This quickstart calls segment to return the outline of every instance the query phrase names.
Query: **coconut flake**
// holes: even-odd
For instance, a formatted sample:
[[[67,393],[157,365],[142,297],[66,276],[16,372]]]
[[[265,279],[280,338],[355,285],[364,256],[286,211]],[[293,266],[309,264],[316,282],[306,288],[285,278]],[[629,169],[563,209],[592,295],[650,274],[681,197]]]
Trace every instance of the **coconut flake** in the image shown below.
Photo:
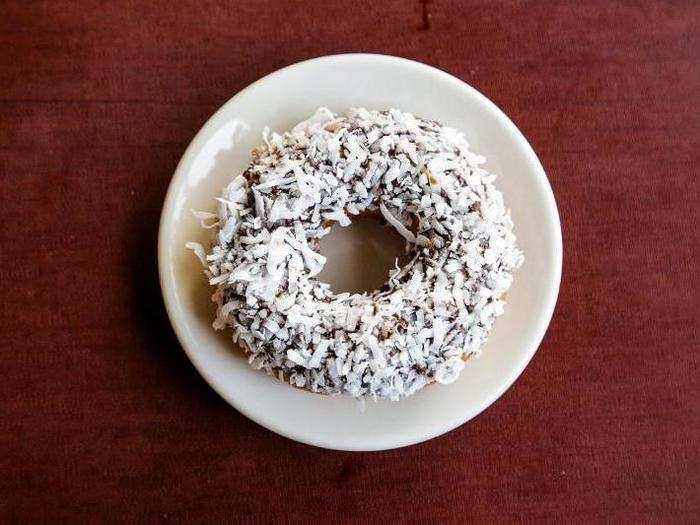
[[[416,239],[415,235],[406,228],[401,221],[394,217],[389,210],[385,207],[383,203],[380,203],[379,207],[382,214],[389,223],[404,237],[411,243],[415,243]]]
[[[460,357],[455,357],[449,359],[439,366],[435,372],[435,380],[442,384],[449,384],[455,381],[465,366],[464,362]]]
[[[200,261],[204,267],[208,267],[206,252],[204,248],[200,243],[194,242],[186,242],[185,247],[192,250]]]
[[[267,263],[266,267],[269,274],[274,275],[278,274],[281,270],[281,266],[282,264],[289,254],[289,250],[285,242],[285,238],[287,233],[287,228],[279,227],[272,232],[269,243]]]

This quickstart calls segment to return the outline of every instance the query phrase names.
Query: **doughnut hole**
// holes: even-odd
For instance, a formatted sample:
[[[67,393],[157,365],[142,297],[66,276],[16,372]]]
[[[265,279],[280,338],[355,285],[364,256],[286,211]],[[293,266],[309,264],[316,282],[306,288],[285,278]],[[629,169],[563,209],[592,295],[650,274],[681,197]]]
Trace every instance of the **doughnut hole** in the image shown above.
[[[374,216],[352,217],[352,224],[346,227],[334,224],[329,234],[320,239],[319,245],[320,251],[327,259],[324,269],[318,276],[320,280],[330,284],[333,292],[337,294],[345,292],[356,293],[371,292],[382,287],[388,280],[390,271],[395,265],[397,259],[400,267],[410,261],[406,251],[406,240],[392,227]]]

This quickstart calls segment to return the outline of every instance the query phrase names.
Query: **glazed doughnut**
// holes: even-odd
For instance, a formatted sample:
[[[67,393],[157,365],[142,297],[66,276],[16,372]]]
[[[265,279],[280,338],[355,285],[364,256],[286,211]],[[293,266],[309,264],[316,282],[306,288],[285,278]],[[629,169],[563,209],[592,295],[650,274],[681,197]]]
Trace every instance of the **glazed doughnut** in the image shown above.
[[[382,111],[355,109],[340,117],[323,108],[286,134],[263,132],[264,143],[253,151],[249,168],[232,180],[218,200],[218,213],[198,213],[205,227],[213,227],[216,237],[208,253],[200,244],[188,243],[203,262],[217,308],[215,329],[231,328],[234,341],[245,348],[251,365],[295,386],[317,393],[396,399],[411,395],[431,382],[450,383],[458,377],[468,356],[478,354],[496,318],[503,312],[505,293],[511,285],[514,271],[523,261],[501,193],[493,186],[494,176],[481,167],[486,159],[471,152],[462,132],[398,110]],[[391,271],[384,287],[365,294],[336,293],[317,277],[326,260],[317,250],[317,241],[329,232],[332,224],[348,226],[353,216],[376,211],[406,239],[410,262]]]

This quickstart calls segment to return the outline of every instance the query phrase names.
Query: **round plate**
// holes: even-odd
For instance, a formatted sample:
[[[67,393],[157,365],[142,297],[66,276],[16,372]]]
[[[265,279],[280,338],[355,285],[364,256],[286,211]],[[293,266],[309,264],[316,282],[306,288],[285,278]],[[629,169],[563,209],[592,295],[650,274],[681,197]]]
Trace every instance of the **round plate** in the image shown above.
[[[293,65],[266,76],[237,94],[212,116],[192,141],[177,168],[167,194],[161,218],[158,247],[161,286],[168,314],[181,344],[200,373],[219,394],[241,413],[271,430],[295,440],[323,447],[346,450],[380,450],[410,445],[438,436],[468,421],[495,401],[516,379],[533,356],[551,319],[559,288],[562,259],[561,231],[555,200],[543,168],[528,142],[504,113],[480,93],[458,79],[429,66],[404,59],[380,55],[354,54],[322,57]],[[247,167],[250,150],[260,143],[264,126],[281,133],[312,114],[320,105],[340,113],[353,106],[375,109],[396,108],[436,120],[464,132],[474,151],[487,157],[486,169],[499,175],[496,183],[511,210],[519,244],[525,255],[525,263],[517,272],[503,316],[498,319],[480,358],[470,359],[457,382],[447,386],[435,384],[400,402],[368,401],[363,412],[358,401],[344,396],[329,397],[301,391],[250,368],[241,352],[235,349],[228,332],[215,332],[211,326],[214,315],[210,289],[194,254],[184,246],[187,241],[206,242],[208,232],[202,230],[189,210],[214,210],[215,198],[228,181]]]

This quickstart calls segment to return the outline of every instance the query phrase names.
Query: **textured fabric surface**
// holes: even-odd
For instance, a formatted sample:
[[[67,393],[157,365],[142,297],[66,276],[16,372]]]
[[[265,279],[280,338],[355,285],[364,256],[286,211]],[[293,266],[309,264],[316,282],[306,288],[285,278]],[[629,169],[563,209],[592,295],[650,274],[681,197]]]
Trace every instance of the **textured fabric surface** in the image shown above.
[[[700,9],[695,2],[642,3],[386,1],[266,2],[2,2],[0,27],[0,521],[100,520],[157,521],[215,521],[232,520],[346,522],[355,520],[412,521],[696,521],[700,512],[699,490],[700,390],[698,380],[698,212]],[[427,62],[469,82],[499,105],[528,137],[550,178],[561,213],[565,252],[562,288],[554,318],[540,350],[516,384],[480,417],[442,437],[404,450],[365,454],[332,452],[295,443],[255,425],[227,405],[201,379],[180,349],[165,315],[157,282],[155,251],[157,223],[167,184],[188,141],[214,110],[248,83],[283,66],[314,56],[351,51],[383,52]]]

